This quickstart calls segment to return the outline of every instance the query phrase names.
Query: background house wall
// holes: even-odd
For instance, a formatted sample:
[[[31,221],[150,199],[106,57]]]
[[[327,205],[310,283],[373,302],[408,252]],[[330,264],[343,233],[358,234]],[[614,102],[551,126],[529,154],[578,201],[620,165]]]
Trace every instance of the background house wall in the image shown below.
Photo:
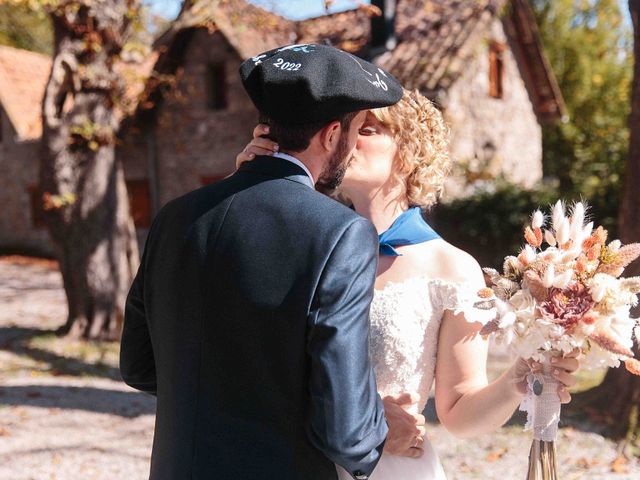
[[[178,85],[177,94],[170,96],[161,104],[157,125],[154,132],[157,151],[159,205],[202,185],[215,178],[225,176],[235,171],[235,157],[244,147],[250,138],[257,119],[256,110],[243,88],[238,75],[241,59],[220,33],[209,35],[205,29],[199,29],[194,35],[185,54],[184,73]],[[226,97],[226,108],[214,109],[208,105],[211,94],[211,73],[207,70],[212,66],[223,66]]]
[[[451,154],[456,166],[454,173],[447,185],[447,198],[464,195],[466,181],[502,175],[511,181],[529,188],[542,179],[542,130],[518,65],[512,45],[506,35],[501,21],[497,19],[492,22],[490,30],[476,44],[474,54],[460,76],[442,98],[446,119],[450,126],[452,135]],[[502,53],[503,81],[502,98],[495,98],[490,95],[490,80],[491,42],[504,46]]]
[[[19,141],[17,134],[4,110],[0,106],[0,172],[0,208],[2,212],[0,216],[0,250],[5,251],[24,251],[36,254],[51,255],[53,251],[48,234],[35,209],[35,202],[39,201],[40,195],[37,189],[39,153],[40,144],[38,140]]]

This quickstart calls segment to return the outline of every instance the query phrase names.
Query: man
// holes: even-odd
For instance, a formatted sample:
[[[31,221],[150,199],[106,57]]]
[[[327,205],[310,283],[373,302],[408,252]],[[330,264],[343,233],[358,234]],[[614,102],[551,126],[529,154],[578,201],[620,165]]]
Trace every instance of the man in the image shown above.
[[[377,235],[372,225],[352,211],[314,190],[314,183],[330,188],[339,185],[365,115],[362,110],[395,104],[402,96],[402,88],[388,73],[343,51],[321,45],[294,45],[265,52],[241,64],[243,84],[280,145],[282,153],[245,163],[233,176],[172,201],[159,212],[150,231],[141,265],[127,300],[121,352],[121,373],[130,386],[157,395],[157,413],[150,479],[328,480],[337,478],[334,463],[340,464],[357,479],[367,479],[373,470],[384,448],[391,453],[402,453],[415,444],[419,431],[415,418],[390,403],[385,416],[368,359],[369,309],[377,263]]]

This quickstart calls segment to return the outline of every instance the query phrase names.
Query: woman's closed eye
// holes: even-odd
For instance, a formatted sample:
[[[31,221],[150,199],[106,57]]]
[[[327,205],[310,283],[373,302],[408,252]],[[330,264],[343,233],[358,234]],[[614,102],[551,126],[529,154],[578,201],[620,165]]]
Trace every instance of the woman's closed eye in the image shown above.
[[[359,133],[361,135],[369,136],[377,133],[377,131],[374,127],[366,126],[368,127],[364,127],[360,128]]]

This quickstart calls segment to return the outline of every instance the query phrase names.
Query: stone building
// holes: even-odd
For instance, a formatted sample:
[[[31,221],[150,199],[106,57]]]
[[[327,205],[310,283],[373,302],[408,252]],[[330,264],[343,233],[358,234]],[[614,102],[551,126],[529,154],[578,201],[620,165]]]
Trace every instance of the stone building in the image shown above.
[[[41,103],[51,66],[51,59],[44,55],[8,47],[0,46],[0,249],[39,253],[49,253],[48,236],[37,207],[38,197],[37,189],[40,139],[42,133],[41,110]]]
[[[141,101],[121,152],[129,178],[136,179],[140,197],[134,205],[150,205],[151,213],[138,215],[149,219],[155,210],[170,199],[234,172],[234,155],[245,146],[257,117],[254,107],[243,90],[237,73],[241,61],[269,48],[290,43],[328,43],[371,60],[392,72],[407,88],[418,89],[441,107],[452,130],[452,155],[458,167],[446,189],[449,196],[460,196],[469,184],[484,178],[500,176],[529,187],[542,178],[542,122],[559,120],[564,114],[564,103],[555,79],[544,54],[533,14],[526,0],[427,0],[373,1],[371,6],[297,22],[290,21],[239,0],[213,2],[201,1],[191,11],[185,12],[155,44],[160,55],[146,93],[149,101]],[[167,79],[175,80],[170,87]]]
[[[182,12],[170,29],[155,42],[154,64],[134,113],[125,122],[117,155],[124,163],[134,219],[142,235],[157,209],[172,198],[233,173],[235,156],[248,141],[258,114],[242,88],[237,71],[241,61],[269,48],[292,43],[328,43],[368,59],[391,71],[408,88],[417,89],[435,101],[443,111],[452,131],[452,155],[458,168],[446,190],[449,197],[464,194],[465,187],[477,180],[500,175],[528,187],[542,178],[542,123],[559,120],[564,114],[563,99],[544,54],[533,14],[526,0],[431,0],[373,1],[371,6],[296,22],[278,16],[240,0],[198,1],[191,9]],[[6,220],[0,211],[0,248],[6,243],[4,229],[21,220],[27,229],[35,230],[32,219],[23,214]],[[27,185],[23,182],[16,192],[28,204]],[[17,156],[0,162],[12,161],[14,169],[23,162]],[[0,189],[8,182],[0,179]]]

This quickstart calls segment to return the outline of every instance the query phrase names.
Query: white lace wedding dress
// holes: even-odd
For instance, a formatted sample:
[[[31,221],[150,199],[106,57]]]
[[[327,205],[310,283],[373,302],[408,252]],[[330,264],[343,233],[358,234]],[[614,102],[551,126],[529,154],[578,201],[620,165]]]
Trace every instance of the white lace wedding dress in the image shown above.
[[[434,378],[439,328],[444,311],[448,309],[456,312],[473,310],[477,314],[478,310],[473,309],[473,304],[477,299],[477,289],[465,284],[458,284],[418,277],[401,282],[387,284],[383,290],[376,290],[371,307],[371,358],[381,396],[411,392],[420,394],[420,401],[416,411],[421,412],[425,407]],[[428,440],[428,428],[424,446],[425,452],[421,458],[415,459],[383,454],[370,480],[442,480],[446,478],[439,460]],[[337,465],[339,480],[352,480],[351,475]]]

